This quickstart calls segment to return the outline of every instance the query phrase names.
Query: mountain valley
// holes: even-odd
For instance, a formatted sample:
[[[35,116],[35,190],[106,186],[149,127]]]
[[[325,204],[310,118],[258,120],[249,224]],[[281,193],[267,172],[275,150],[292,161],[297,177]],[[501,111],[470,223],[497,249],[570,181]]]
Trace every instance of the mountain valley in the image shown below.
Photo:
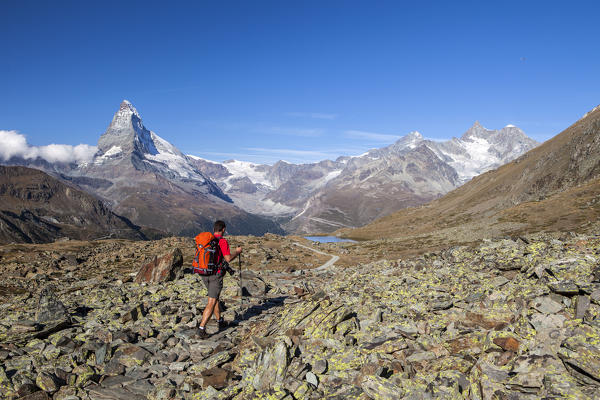
[[[485,129],[477,121],[462,137],[443,142],[435,142],[424,138],[417,132],[406,135],[390,146],[372,150],[361,156],[353,157],[341,157],[334,161],[327,160],[317,163],[296,165],[280,161],[272,166],[248,163],[233,160],[220,163],[194,158],[198,168],[209,175],[237,204],[251,212],[284,218],[286,231],[296,233],[329,232],[342,228],[362,226],[376,219],[404,208],[424,204],[443,195],[481,173],[496,168],[535,147],[537,143],[528,137],[519,129],[511,125],[497,131]]]
[[[372,150],[360,156],[346,157],[309,164],[291,164],[281,160],[273,165],[263,165],[234,160],[218,163],[187,155],[144,126],[140,115],[130,102],[123,101],[106,131],[99,139],[96,155],[88,162],[69,163],[49,162],[38,156],[34,158],[13,157],[3,162],[7,165],[20,165],[41,169],[70,185],[89,192],[105,202],[114,212],[127,218],[136,224],[168,234],[192,236],[208,228],[214,219],[227,218],[231,233],[240,234],[331,232],[338,229],[359,227],[404,208],[421,205],[441,196],[481,173],[499,166],[517,157],[538,144],[512,124],[498,131],[485,129],[477,122],[459,138],[443,142],[427,140],[417,132],[406,135],[390,146]]]
[[[213,322],[206,325],[210,338],[201,340],[197,330],[208,295],[199,275],[190,273],[195,242],[188,235],[149,240],[112,239],[71,241],[61,230],[50,244],[0,244],[0,397],[10,399],[106,400],[111,399],[363,399],[519,399],[560,398],[597,399],[600,392],[600,148],[600,109],[595,109],[557,136],[500,167],[480,162],[457,168],[461,152],[450,143],[431,143],[413,133],[387,148],[374,150],[363,156],[300,166],[281,162],[269,167],[235,161],[214,163],[177,153],[156,138],[118,142],[112,136],[104,137],[94,163],[83,166],[46,165],[69,186],[41,172],[20,167],[1,167],[16,182],[0,186],[3,203],[36,211],[37,218],[49,224],[48,209],[77,198],[101,212],[105,219],[84,215],[79,222],[128,221],[108,212],[97,199],[76,191],[75,186],[87,188],[103,198],[113,197],[117,208],[141,216],[138,200],[162,201],[147,213],[187,212],[177,199],[187,192],[215,200],[216,204],[245,204],[249,209],[256,198],[270,199],[271,219],[302,212],[323,226],[348,215],[347,207],[372,205],[365,193],[379,191],[383,177],[388,176],[391,199],[418,206],[395,212],[361,228],[338,230],[336,235],[353,238],[359,242],[316,243],[295,235],[229,235],[230,245],[243,247],[242,260],[232,264],[236,274],[226,276],[221,300],[228,326],[221,331]],[[479,136],[491,136],[477,123],[459,140],[486,149]],[[436,199],[422,206],[406,181]],[[313,214],[315,207],[302,208],[305,200],[324,203],[331,214]],[[351,197],[332,213],[337,194]],[[165,268],[169,274],[145,273],[153,269]],[[477,165],[483,173],[468,180]],[[494,133],[513,135],[514,127]],[[426,170],[430,181],[418,178]],[[138,182],[140,191],[131,188],[131,182]],[[350,217],[338,225],[352,225]],[[66,217],[76,214],[72,205]],[[448,147],[455,151],[451,162]]]

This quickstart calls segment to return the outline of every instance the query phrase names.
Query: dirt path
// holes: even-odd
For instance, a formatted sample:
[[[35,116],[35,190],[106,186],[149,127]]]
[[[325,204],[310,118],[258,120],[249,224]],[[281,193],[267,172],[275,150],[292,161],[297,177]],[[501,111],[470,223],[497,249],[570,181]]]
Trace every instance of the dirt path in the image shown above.
[[[328,256],[331,256],[331,259],[324,264],[312,270],[315,271],[322,271],[326,270],[331,267],[338,261],[340,257],[336,255],[331,255],[322,251],[315,249],[297,242],[293,242],[293,244],[317,253]]]

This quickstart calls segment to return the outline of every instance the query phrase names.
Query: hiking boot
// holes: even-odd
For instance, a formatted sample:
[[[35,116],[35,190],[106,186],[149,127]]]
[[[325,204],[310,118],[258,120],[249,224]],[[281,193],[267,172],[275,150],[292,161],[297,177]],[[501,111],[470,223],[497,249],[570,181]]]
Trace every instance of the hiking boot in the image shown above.
[[[209,336],[205,329],[200,329],[199,327],[197,334],[198,338],[201,339],[207,339]]]
[[[230,323],[224,320],[219,320],[218,323],[218,327],[219,331],[221,331],[228,328],[230,325]]]

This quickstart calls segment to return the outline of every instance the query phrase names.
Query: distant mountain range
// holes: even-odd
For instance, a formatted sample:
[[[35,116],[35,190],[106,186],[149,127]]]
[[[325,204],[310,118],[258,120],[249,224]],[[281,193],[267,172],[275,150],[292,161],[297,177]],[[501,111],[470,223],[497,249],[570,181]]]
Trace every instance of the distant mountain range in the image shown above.
[[[575,231],[597,228],[600,217],[600,106],[591,111],[560,134],[511,162],[497,169],[480,175],[441,198],[421,207],[406,209],[384,217],[359,229],[341,229],[337,234],[358,239],[392,239],[396,248],[409,248],[419,243],[420,247],[443,247],[458,243],[473,242],[486,238],[543,231]]]
[[[487,130],[477,122],[460,137],[442,142],[427,140],[417,132],[410,133],[388,147],[372,150],[358,157],[341,157],[334,161],[297,165],[280,161],[272,166],[255,164],[233,160],[220,163],[194,158],[198,168],[217,182],[223,191],[239,206],[249,211],[265,215],[287,217],[283,226],[290,232],[328,232],[345,227],[357,227],[404,208],[424,204],[454,189],[475,176],[512,160],[536,146],[537,142],[529,138],[517,127],[509,125],[500,130]]]
[[[226,219],[231,234],[243,234],[328,232],[345,227],[357,227],[406,207],[423,204],[441,196],[481,173],[500,166],[538,145],[518,128],[510,125],[498,131],[488,130],[476,122],[462,137],[443,142],[428,141],[415,131],[387,147],[372,150],[358,157],[345,157],[308,164],[292,164],[282,161],[272,165],[261,165],[235,160],[219,163],[184,154],[170,143],[145,127],[139,114],[130,102],[123,101],[106,131],[99,139],[97,152],[89,162],[49,162],[39,157],[29,158],[14,156],[1,162],[10,165],[22,165],[41,169],[70,185],[93,194],[103,201],[116,213],[139,225],[172,234],[189,236],[210,228],[216,218]]]

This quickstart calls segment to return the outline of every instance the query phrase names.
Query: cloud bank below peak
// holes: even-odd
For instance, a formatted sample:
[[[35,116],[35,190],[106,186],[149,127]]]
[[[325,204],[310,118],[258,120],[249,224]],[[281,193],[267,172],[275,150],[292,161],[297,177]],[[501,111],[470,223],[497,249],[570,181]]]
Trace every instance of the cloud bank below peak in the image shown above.
[[[80,144],[75,146],[60,144],[53,144],[42,146],[32,146],[28,144],[25,135],[13,130],[0,130],[0,160],[6,161],[13,157],[21,157],[25,159],[32,159],[41,158],[51,163],[57,162],[66,163],[82,163],[91,161],[97,151],[97,147],[85,144]]]

